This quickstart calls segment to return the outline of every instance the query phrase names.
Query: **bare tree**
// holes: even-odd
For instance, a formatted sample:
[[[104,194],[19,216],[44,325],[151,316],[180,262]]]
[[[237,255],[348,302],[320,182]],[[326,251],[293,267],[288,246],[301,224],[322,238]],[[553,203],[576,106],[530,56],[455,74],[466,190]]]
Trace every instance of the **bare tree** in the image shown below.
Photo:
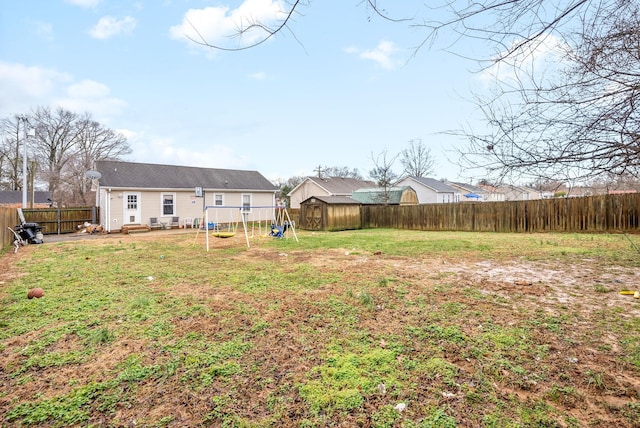
[[[403,174],[407,176],[418,177],[425,177],[432,173],[434,168],[435,163],[428,146],[424,144],[421,138],[409,140],[409,146],[400,153],[400,161],[404,169]]]
[[[22,155],[23,146],[26,142],[24,138],[24,127],[26,124],[17,116],[5,118],[0,122],[0,132],[2,136],[0,143],[0,188],[14,191],[22,189],[22,171],[23,153]]]
[[[350,168],[346,166],[341,167],[335,166],[325,166],[321,168],[321,177],[338,177],[347,178],[362,179],[362,175],[360,173],[357,168]]]
[[[461,166],[466,169],[475,167],[488,170],[495,180],[511,175],[519,178],[580,180],[595,175],[640,173],[640,140],[637,114],[640,74],[637,47],[640,42],[639,3],[633,0],[443,0],[423,6],[420,13],[409,16],[396,16],[388,10],[396,5],[391,1],[366,0],[363,3],[372,16],[396,22],[423,32],[413,52],[417,54],[424,46],[429,47],[445,34],[449,49],[454,50],[457,41],[478,41],[493,48],[493,55],[474,59],[486,70],[497,65],[511,68],[515,77],[509,81],[501,80],[492,94],[479,96],[476,101],[484,115],[484,121],[489,130],[467,129],[456,132],[468,138],[469,146],[463,149]],[[301,10],[310,5],[309,1],[283,2],[284,7],[274,25],[248,20],[238,28],[238,35],[255,30],[264,31],[264,37],[257,45],[288,28],[294,15],[302,16]],[[560,62],[546,68],[543,75],[536,61],[549,43],[554,40]],[[198,39],[201,44],[222,49]]]
[[[76,154],[82,128],[78,126],[78,115],[58,107],[54,112],[49,107],[39,107],[34,111],[33,120],[36,129],[34,153],[41,169],[40,174],[42,180],[47,183],[47,189],[51,194],[54,201],[61,201],[60,186],[64,178],[63,171]]]
[[[280,184],[279,189],[280,200],[286,201],[286,204],[289,208],[290,204],[290,198],[288,195],[293,189],[305,180],[305,177],[301,176],[293,176],[288,179],[283,183]]]
[[[393,12],[394,2],[382,0],[366,0],[357,4],[364,5],[369,19],[377,18],[407,26],[413,29],[423,29],[423,36],[415,48],[414,53],[435,42],[440,34],[446,30],[452,31],[458,40],[467,39],[482,39],[498,47],[503,54],[498,60],[518,53],[529,44],[538,42],[550,33],[563,31],[563,26],[566,22],[597,12],[603,3],[628,2],[632,0],[603,0],[599,3],[588,0],[483,0],[472,2],[464,0],[446,0],[422,5],[422,13],[418,13],[421,5],[416,6],[416,13],[405,16]],[[282,7],[269,21],[246,16],[237,25],[235,33],[227,35],[229,40],[238,39],[250,32],[262,34],[249,44],[232,47],[217,45],[209,42],[201,30],[190,23],[195,35],[189,38],[195,43],[215,49],[230,51],[250,49],[260,45],[284,31],[295,32],[288,26],[294,21],[294,17],[304,17],[303,9],[312,5],[311,1],[293,0],[280,3]]]
[[[493,99],[479,101],[491,131],[483,135],[469,131],[465,132],[471,144],[462,153],[465,165],[484,168],[496,176],[527,176],[539,179],[589,180],[597,176],[640,175],[640,119],[636,107],[640,101],[640,60],[637,47],[640,42],[640,5],[636,2],[619,1],[618,8],[601,9],[598,14],[582,21],[582,30],[571,43],[566,42],[556,46],[566,65],[551,76],[542,76],[533,69],[526,74],[521,63],[515,63],[511,81],[498,81]]]
[[[62,205],[87,205],[95,202],[88,194],[90,187],[90,179],[84,174],[92,168],[94,161],[102,159],[117,159],[131,151],[124,136],[99,124],[87,113],[81,115],[59,108],[53,110],[47,107],[37,107],[32,114],[26,116],[30,127],[35,128],[35,136],[28,139],[28,152],[31,162],[30,174],[36,174],[39,182],[44,184],[55,202]],[[23,135],[16,118],[7,118],[2,121],[3,139],[0,148],[0,161],[2,182],[15,191],[21,187],[22,172],[19,166],[22,160],[22,154],[18,151],[24,146]],[[36,172],[34,165],[39,166]]]
[[[85,173],[92,169],[96,160],[111,159],[118,159],[131,152],[124,136],[110,129],[104,127],[99,123],[93,120],[86,114],[79,121],[78,128],[82,130],[77,139],[75,154],[69,161],[63,172],[63,178],[61,182],[61,189],[66,196],[67,204],[78,205],[90,205],[96,202],[89,193],[91,186],[90,180]]]
[[[393,170],[393,165],[398,156],[398,155],[389,157],[386,149],[376,156],[371,152],[371,159],[375,167],[369,172],[369,176],[375,181],[378,186],[382,188],[382,192],[381,194],[382,200],[379,202],[386,204],[389,200],[389,190],[394,185],[398,178],[398,175]]]

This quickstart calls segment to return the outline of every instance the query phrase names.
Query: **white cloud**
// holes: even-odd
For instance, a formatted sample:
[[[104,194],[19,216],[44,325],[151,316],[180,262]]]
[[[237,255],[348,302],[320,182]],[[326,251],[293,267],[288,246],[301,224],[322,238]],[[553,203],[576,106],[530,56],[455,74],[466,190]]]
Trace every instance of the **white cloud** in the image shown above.
[[[78,6],[88,8],[94,7],[98,5],[101,1],[102,0],[66,0],[67,3]]]
[[[373,60],[375,62],[384,69],[395,69],[400,63],[392,58],[394,54],[399,50],[394,43],[390,41],[381,41],[375,49],[365,51],[360,54],[360,58]]]
[[[90,80],[83,80],[83,81],[70,85],[67,90],[68,95],[74,98],[91,98],[104,97],[109,94],[109,90],[107,86],[98,82]]]
[[[24,113],[33,107],[43,104],[43,100],[49,100],[54,97],[58,89],[72,80],[71,74],[61,73],[54,70],[37,67],[30,67],[20,64],[0,62],[0,116],[4,116],[13,114]]]
[[[249,75],[249,77],[256,80],[261,80],[259,81],[265,80],[267,76],[265,72],[257,72]]]
[[[115,131],[121,134],[126,138],[129,140],[133,140],[137,139],[138,135],[139,134],[135,131],[130,130],[126,129],[115,129]]]
[[[35,107],[42,106],[62,107],[77,113],[90,112],[97,121],[106,121],[111,117],[121,114],[127,105],[125,101],[112,96],[108,87],[101,83],[89,80],[76,81],[72,75],[41,67],[30,67],[20,64],[0,62],[0,117],[27,112]]]
[[[548,35],[544,39],[527,44],[515,54],[502,61],[498,61],[493,65],[487,68],[479,75],[479,79],[485,83],[497,81],[504,82],[515,82],[520,81],[533,73],[552,68],[562,67],[564,63],[563,60],[569,47],[563,41],[552,35]],[[512,47],[518,46],[523,40],[513,40]],[[508,50],[498,54],[495,58],[500,58],[507,54]]]
[[[104,84],[90,80],[85,80],[69,85],[66,89],[66,96],[57,101],[58,105],[71,111],[81,113],[87,111],[91,113],[97,121],[108,121],[108,117],[120,115],[127,106],[126,101],[110,96],[110,89]]]
[[[399,50],[393,42],[382,40],[374,49],[364,50],[364,51],[352,46],[345,48],[344,51],[349,54],[356,54],[362,59],[371,60],[378,64],[382,68],[389,70],[395,69],[401,64],[398,60],[393,58],[394,54]]]
[[[106,39],[117,35],[126,34],[130,34],[134,29],[137,23],[134,17],[127,16],[119,20],[117,18],[110,16],[103,16],[98,22],[89,32],[92,37],[99,39]]]
[[[231,10],[227,6],[209,7],[201,9],[191,9],[186,12],[180,25],[172,26],[168,32],[171,38],[193,44],[191,40],[217,46],[232,48],[246,46],[261,40],[266,34],[263,30],[256,28],[248,31],[238,36],[239,29],[244,28],[253,23],[259,23],[266,26],[270,26],[286,17],[284,12],[285,8],[281,0],[245,0],[238,8]]]
[[[129,144],[135,154],[133,161],[150,163],[193,166],[212,168],[246,169],[250,163],[248,156],[240,154],[235,150],[227,146],[219,144],[205,144],[205,151],[199,145],[188,146],[172,137],[150,135],[143,132],[138,132],[125,129],[116,130],[126,137]],[[216,157],[211,157],[214,152]]]
[[[33,21],[32,24],[34,33],[39,37],[44,40],[48,42],[53,41],[54,37],[53,26],[51,23],[39,21]]]

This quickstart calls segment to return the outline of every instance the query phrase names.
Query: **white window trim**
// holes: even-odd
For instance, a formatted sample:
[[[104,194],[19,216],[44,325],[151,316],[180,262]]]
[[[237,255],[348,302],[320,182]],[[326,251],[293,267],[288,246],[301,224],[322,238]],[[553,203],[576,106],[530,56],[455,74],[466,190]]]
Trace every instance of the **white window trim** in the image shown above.
[[[172,192],[161,192],[160,197],[160,217],[170,217],[177,216],[177,197],[176,193]],[[164,196],[167,195],[172,195],[173,199],[173,213],[171,214],[164,214]]]
[[[213,198],[213,205],[216,206],[224,206],[225,204],[224,199],[224,193],[214,193]],[[220,195],[221,197],[221,205],[216,205],[216,196],[217,196]]]
[[[245,210],[244,205],[245,207],[244,200],[245,196],[248,196],[249,200],[249,207],[253,206],[252,205],[252,194],[248,194],[244,193],[246,194],[241,194],[241,202],[242,212],[250,213],[251,211],[251,209]]]

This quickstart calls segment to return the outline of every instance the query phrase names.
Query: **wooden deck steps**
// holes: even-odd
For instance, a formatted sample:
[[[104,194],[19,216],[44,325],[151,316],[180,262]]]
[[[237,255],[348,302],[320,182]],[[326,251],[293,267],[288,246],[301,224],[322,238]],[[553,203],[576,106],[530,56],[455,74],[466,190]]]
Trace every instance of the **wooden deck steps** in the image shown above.
[[[135,224],[131,224],[127,225],[123,225],[121,229],[121,233],[125,234],[140,233],[148,232],[152,229],[147,225]]]

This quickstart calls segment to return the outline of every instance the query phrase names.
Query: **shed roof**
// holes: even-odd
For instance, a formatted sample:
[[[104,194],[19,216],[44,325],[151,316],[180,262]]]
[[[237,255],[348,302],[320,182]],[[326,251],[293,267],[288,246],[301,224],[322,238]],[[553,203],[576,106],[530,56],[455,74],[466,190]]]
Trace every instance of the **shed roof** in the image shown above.
[[[350,197],[344,196],[313,196],[308,198],[300,204],[305,204],[313,199],[329,204],[336,205],[342,204],[343,205],[360,205],[360,202]]]
[[[208,189],[245,190],[262,191],[275,191],[277,187],[257,171],[206,168],[183,166],[165,165],[116,161],[97,161],[96,170],[100,172],[102,176],[98,181],[104,187],[128,188],[173,189],[183,189],[201,187]]]
[[[385,190],[382,188],[369,188],[359,189],[353,192],[352,198],[364,204],[379,204],[383,203],[392,204],[401,204],[403,194],[408,190],[414,190],[409,186],[399,186],[387,189],[386,198],[385,197]]]

